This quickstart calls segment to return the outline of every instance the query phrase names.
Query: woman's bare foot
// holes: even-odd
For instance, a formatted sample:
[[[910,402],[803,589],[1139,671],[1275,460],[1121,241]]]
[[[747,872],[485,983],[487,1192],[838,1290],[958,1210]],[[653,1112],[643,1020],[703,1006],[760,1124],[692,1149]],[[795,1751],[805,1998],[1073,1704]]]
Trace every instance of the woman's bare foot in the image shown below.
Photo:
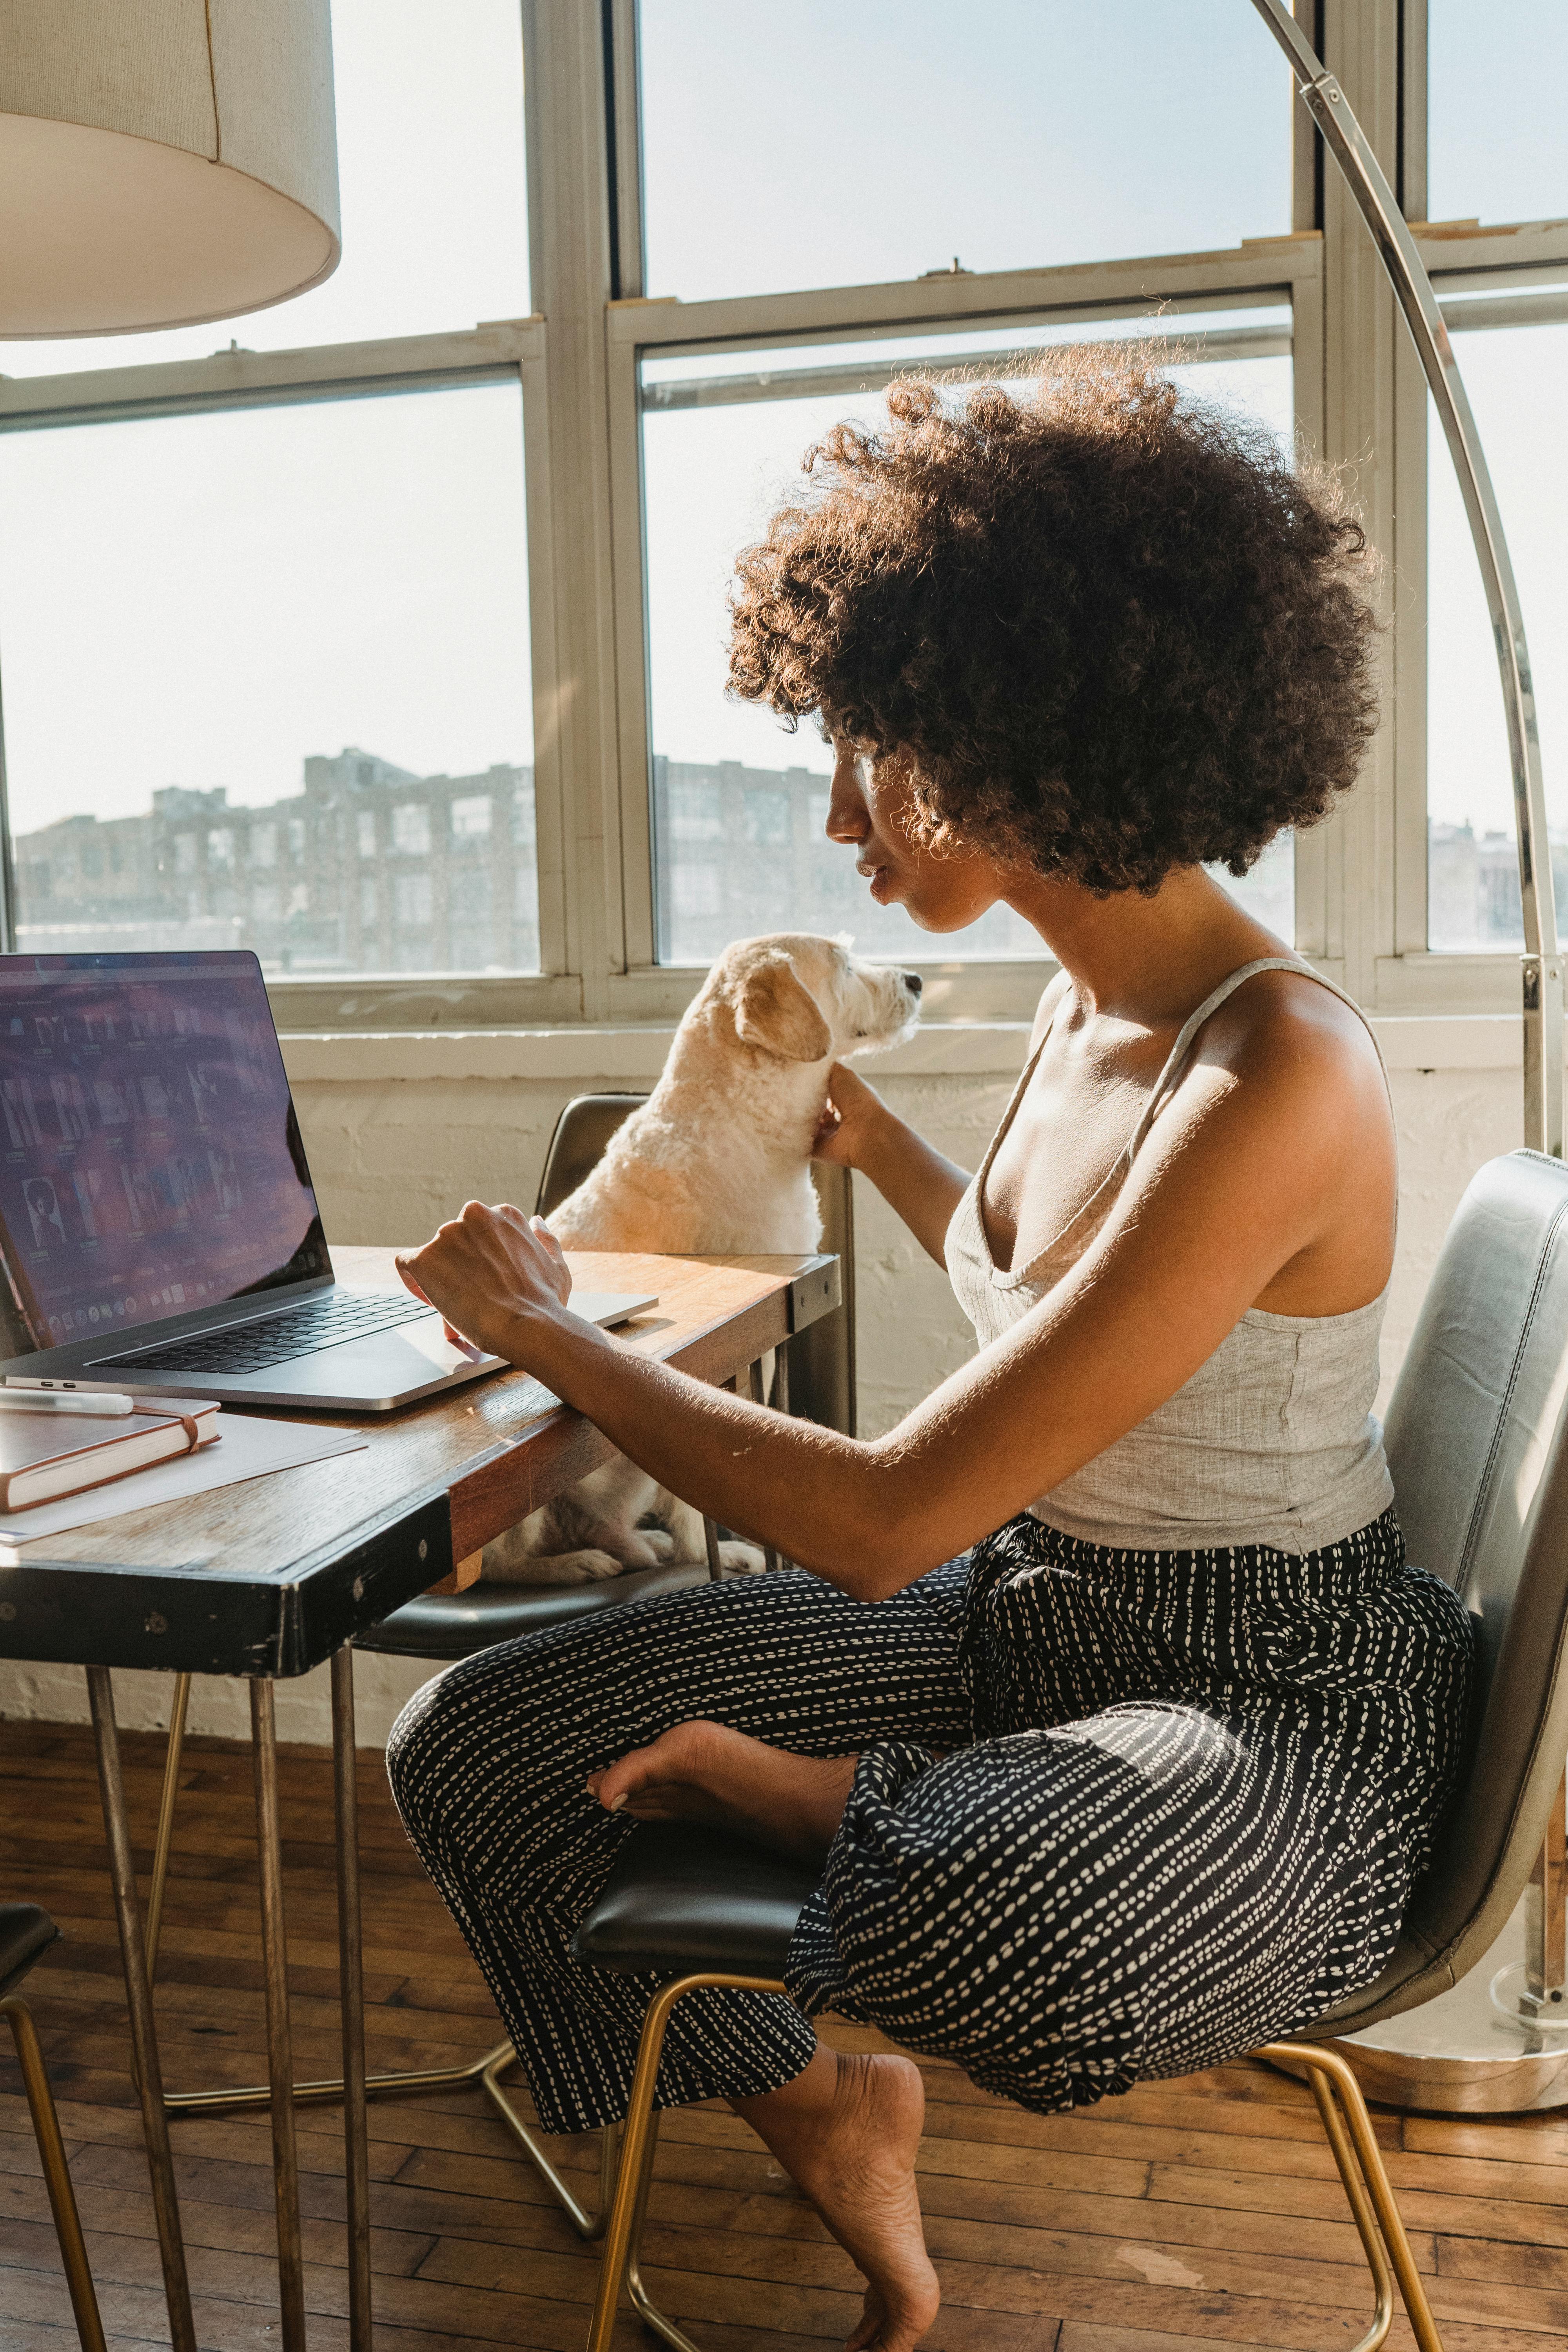
[[[858,1759],[853,1756],[821,1760],[781,1750],[727,1727],[701,1720],[679,1724],[647,1747],[632,1751],[587,1780],[588,1789],[608,1811],[622,1811],[641,1821],[704,1820],[749,1834],[784,1853],[818,1864],[824,1860],[840,1822]]]
[[[868,2281],[861,2321],[847,2340],[846,2352],[910,2352],[935,2320],[941,2295],[923,2237],[913,2166],[923,2124],[923,2084],[917,2066],[900,2054],[843,2055],[820,2044],[805,2073],[777,2092],[730,2103],[752,2126],[813,2202],[825,2222]]]

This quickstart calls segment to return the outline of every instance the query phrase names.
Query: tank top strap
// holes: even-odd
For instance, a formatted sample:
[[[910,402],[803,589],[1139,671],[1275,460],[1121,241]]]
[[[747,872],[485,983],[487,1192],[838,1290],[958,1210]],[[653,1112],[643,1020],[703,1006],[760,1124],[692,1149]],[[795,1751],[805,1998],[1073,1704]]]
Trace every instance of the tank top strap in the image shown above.
[[[1382,1065],[1382,1052],[1366,1014],[1354,999],[1343,989],[1297,957],[1280,956],[1254,959],[1230,973],[1184,1021],[1127,1146],[1125,1159],[1131,1163],[1189,1055],[1198,1032],[1216,1010],[1248,979],[1262,971],[1275,970],[1289,971],[1325,988],[1347,1004],[1367,1028]]]

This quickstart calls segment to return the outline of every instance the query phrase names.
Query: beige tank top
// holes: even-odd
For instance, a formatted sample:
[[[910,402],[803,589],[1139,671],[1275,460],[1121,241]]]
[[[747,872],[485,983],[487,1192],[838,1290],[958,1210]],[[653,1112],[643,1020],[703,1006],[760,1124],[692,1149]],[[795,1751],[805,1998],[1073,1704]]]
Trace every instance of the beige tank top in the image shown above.
[[[1030,1507],[1035,1517],[1071,1537],[1118,1549],[1167,1549],[1267,1546],[1297,1557],[1341,1540],[1382,1514],[1394,1500],[1380,1425],[1373,1414],[1385,1294],[1360,1309],[1327,1318],[1289,1317],[1251,1307],[1188,1382],[1155,1412]],[[991,1165],[1036,1067],[1044,1041],[1026,1065],[979,1171],[953,1211],[943,1252],[952,1285],[983,1349],[998,1339],[1062,1278],[1103,1225],[1150,1125],[1184,1067],[1200,1027],[1236,989],[1258,971],[1287,969],[1330,988],[1360,1013],[1350,996],[1293,958],[1256,959],[1228,976],[1184,1022],[1126,1150],[1105,1182],[1047,1247],[1023,1267],[1002,1273],[993,1261],[979,1205]]]

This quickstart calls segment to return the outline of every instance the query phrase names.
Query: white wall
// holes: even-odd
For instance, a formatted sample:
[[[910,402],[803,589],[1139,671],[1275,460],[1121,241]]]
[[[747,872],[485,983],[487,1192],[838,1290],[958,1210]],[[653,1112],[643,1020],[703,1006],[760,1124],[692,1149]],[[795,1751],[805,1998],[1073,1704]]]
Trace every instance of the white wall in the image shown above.
[[[531,1203],[554,1118],[574,1093],[649,1086],[661,1066],[669,1034],[658,1028],[369,1038],[296,1037],[284,1041],[301,1123],[331,1241],[394,1244],[421,1238],[469,1195]],[[1375,1024],[1390,1069],[1401,1147],[1401,1235],[1384,1348],[1384,1391],[1397,1370],[1438,1245],[1466,1182],[1481,1162],[1521,1140],[1519,1024],[1510,1018],[1384,1020]],[[857,1180],[858,1335],[862,1430],[872,1434],[886,1428],[966,1357],[971,1339],[943,1277],[872,1191]],[[931,1030],[868,1071],[898,1111],[962,1165],[976,1166],[1021,1065],[1026,1033],[1011,1024]],[[0,1716],[85,1720],[84,1680],[77,1669],[0,1664]],[[397,1708],[430,1670],[368,1656],[355,1660],[361,1740],[382,1745]],[[279,1735],[287,1740],[329,1738],[325,1669],[278,1689]],[[202,1680],[193,1693],[191,1728],[241,1737],[249,1729],[244,1685]],[[160,1727],[166,1719],[168,1677],[126,1673],[115,1677],[119,1717],[131,1727]]]

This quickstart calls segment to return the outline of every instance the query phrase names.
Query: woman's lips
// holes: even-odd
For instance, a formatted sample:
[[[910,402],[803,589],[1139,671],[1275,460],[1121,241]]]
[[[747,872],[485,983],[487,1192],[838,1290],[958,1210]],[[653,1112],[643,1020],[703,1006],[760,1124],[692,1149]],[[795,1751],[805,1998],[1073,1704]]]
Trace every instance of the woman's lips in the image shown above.
[[[890,867],[861,860],[857,863],[857,872],[868,881],[869,893],[874,899],[885,900],[891,880]]]

